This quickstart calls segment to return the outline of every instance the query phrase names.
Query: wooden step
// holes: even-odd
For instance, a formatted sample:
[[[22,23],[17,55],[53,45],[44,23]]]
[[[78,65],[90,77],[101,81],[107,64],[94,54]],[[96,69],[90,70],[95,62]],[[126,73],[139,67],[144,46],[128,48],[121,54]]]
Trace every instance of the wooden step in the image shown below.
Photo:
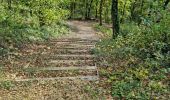
[[[70,47],[52,47],[56,50],[91,50],[95,48],[93,47],[74,47],[68,46]]]
[[[76,38],[61,38],[63,39],[51,40],[51,42],[97,42],[97,40],[86,39]]]
[[[72,54],[77,55],[75,54],[80,55],[84,55],[82,54],[87,55],[92,55],[93,54],[92,50],[83,50],[69,49],[59,49],[55,50],[57,49],[52,49],[52,51],[51,49],[49,53],[49,51],[45,51],[40,54],[45,55],[53,55],[62,54],[66,54],[71,55]]]
[[[95,56],[93,55],[56,55],[47,57],[49,59],[63,60],[94,60]]]
[[[96,47],[93,45],[73,45],[75,46],[71,45],[55,45],[57,46],[53,45],[55,46],[51,46],[51,49],[66,48],[66,49],[69,48],[73,48],[77,49],[81,48],[86,49],[92,49]]]
[[[15,69],[15,70],[19,68],[36,68],[51,67],[76,67],[91,66],[95,66],[95,60],[57,60],[53,59],[55,60],[50,59],[44,60],[45,58],[42,59],[41,57],[40,60],[34,61],[35,62],[28,61],[28,63],[22,64],[18,66],[17,64],[14,64],[12,68],[11,66],[10,69]],[[37,64],[37,61],[41,61],[39,62]],[[9,68],[5,68],[3,69],[7,69]]]
[[[90,50],[76,50],[72,49],[74,50],[70,49],[71,50],[67,49],[66,50],[64,49],[59,49],[52,52],[55,54],[90,54],[88,55],[92,54],[92,51]]]
[[[53,46],[57,47],[56,46],[62,47],[60,46],[95,46],[95,43],[84,43],[70,42],[55,42],[57,43],[53,42],[55,43],[51,42],[53,43],[47,43],[48,47],[49,46],[55,47]]]
[[[97,70],[97,67],[95,66],[83,66],[79,67],[46,67],[32,68],[26,68],[23,70],[32,70],[45,71],[45,70],[52,71],[57,71],[62,70],[60,71],[67,70]]]
[[[55,42],[51,41],[49,43],[45,43],[51,46],[52,45],[63,45],[72,44],[75,45],[73,44],[86,45],[94,45],[98,42],[94,42],[84,41],[59,41]]]
[[[73,44],[86,45],[95,45],[96,43],[96,42],[82,41],[58,41],[56,42],[53,41],[49,42],[47,44],[52,45],[56,44],[54,45],[62,45],[69,44]]]
[[[56,49],[67,49],[65,50],[69,49],[80,50],[90,50],[96,47],[94,46],[54,46],[50,48],[58,50]]]
[[[67,44],[55,44],[51,46],[53,47],[95,47],[95,45],[91,44],[74,44],[71,43]]]
[[[51,81],[56,80],[77,80],[77,79],[91,81],[95,81],[99,80],[99,77],[97,76],[79,76],[75,77],[60,77],[46,78],[35,78],[21,79],[15,79],[14,81],[20,82],[31,81],[48,81],[53,80]]]
[[[48,62],[51,64],[58,64],[59,62],[59,64],[63,63],[74,64],[81,63],[79,64],[84,63],[91,63],[95,61],[93,60],[52,60]]]
[[[61,63],[55,62],[47,64],[46,63],[47,66],[60,67],[69,67],[73,66],[77,67],[90,66],[94,66],[96,64],[92,61],[93,62],[89,61],[91,62],[85,61],[87,62],[79,62],[67,63],[63,63],[65,62]]]
[[[97,73],[97,69],[93,70],[87,70],[89,69],[83,70],[40,70],[28,69],[24,69],[26,70],[22,70],[12,73],[15,74],[17,78],[23,79],[30,78],[46,78],[61,77],[71,77],[84,76],[93,75],[91,76],[96,75],[99,73]]]

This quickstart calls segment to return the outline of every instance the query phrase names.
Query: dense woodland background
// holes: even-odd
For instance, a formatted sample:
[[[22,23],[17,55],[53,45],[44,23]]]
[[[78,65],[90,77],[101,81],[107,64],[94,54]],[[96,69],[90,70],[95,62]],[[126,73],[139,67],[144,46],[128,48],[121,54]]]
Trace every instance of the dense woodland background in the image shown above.
[[[102,60],[105,59],[106,61],[102,66],[107,65],[107,67],[111,67],[113,71],[108,71],[105,69],[101,70],[101,75],[107,76],[108,80],[107,82],[112,88],[112,96],[117,98],[136,99],[146,100],[152,96],[152,99],[167,100],[170,96],[170,26],[170,0],[0,0],[0,56],[6,56],[10,52],[18,48],[23,44],[37,40],[42,41],[57,37],[59,35],[68,33],[69,27],[65,24],[65,20],[72,19],[90,21],[97,22],[93,26],[97,31],[101,31],[102,41],[98,43],[95,52]]]

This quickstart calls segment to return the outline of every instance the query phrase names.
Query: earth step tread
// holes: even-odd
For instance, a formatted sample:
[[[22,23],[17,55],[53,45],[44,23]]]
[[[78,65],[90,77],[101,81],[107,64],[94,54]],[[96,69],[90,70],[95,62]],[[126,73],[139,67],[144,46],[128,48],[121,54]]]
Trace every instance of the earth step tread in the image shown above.
[[[77,41],[73,42],[69,42],[65,41],[67,42],[50,42],[50,44],[55,44],[59,45],[64,44],[72,44],[85,45],[95,45],[97,43],[95,42],[75,42]]]
[[[60,49],[57,51],[64,51],[62,50],[66,51],[70,51],[79,52],[90,52],[92,50],[85,50],[87,49],[83,50],[71,50],[73,49],[69,50],[66,50],[62,49],[64,50]]]
[[[95,66],[86,66],[82,67],[51,67],[37,68],[27,68],[29,69],[42,70],[46,70],[57,71],[62,70],[60,71],[65,70],[95,70],[98,68]]]
[[[65,46],[95,46],[95,44],[81,44],[73,43],[63,44],[65,43],[61,44],[56,44],[58,43],[51,45],[53,46],[62,46],[60,45]]]
[[[63,63],[68,62],[66,63],[71,63],[84,62],[93,62],[95,60],[52,60],[48,62],[51,63]]]
[[[61,55],[52,55],[48,57],[45,57],[45,59],[58,60],[94,60],[95,56],[93,55],[67,55],[63,54],[65,55],[59,54]]]
[[[71,62],[69,63],[76,62],[82,62],[86,61],[84,62],[89,61],[95,61],[93,60],[53,60],[49,61],[51,63],[62,62],[60,63],[65,62]]]
[[[65,50],[69,49],[73,49],[76,50],[74,49],[81,50],[90,50],[94,48],[95,46],[94,47],[90,46],[92,47],[88,46],[84,47],[86,46],[83,47],[78,47],[70,46],[60,47],[62,46],[58,47],[57,46],[52,48],[59,49],[67,49]]]
[[[96,46],[94,45],[73,45],[69,44],[71,45],[54,45],[50,47],[53,48],[63,48],[61,47],[66,48],[72,48],[70,47],[79,48],[94,48]]]
[[[55,63],[47,64],[47,66],[56,67],[71,67],[72,66],[77,67],[90,66],[95,66],[95,63],[93,62],[88,62],[90,63],[86,62],[81,62],[79,63]]]
[[[55,55],[51,55],[51,57],[59,57],[57,58],[64,57],[68,57],[66,58],[73,57],[78,57],[76,58],[81,57],[87,57],[92,58],[97,57],[95,55],[87,54],[57,54]]]
[[[21,79],[16,79],[14,80],[18,82],[31,81],[44,81],[57,80],[74,80],[78,79],[82,80],[95,81],[99,80],[99,77],[97,76],[79,76],[75,77],[60,77],[46,78],[35,78]]]
[[[12,78],[14,79],[21,79],[36,78],[47,78],[62,77],[70,77],[85,76],[93,76],[98,75],[98,74],[97,70],[40,70],[28,69],[24,69],[26,70],[21,70],[17,72],[15,72],[15,71],[10,74],[14,74],[16,76],[14,77]]]
[[[76,38],[78,39],[68,38],[61,38],[63,39],[51,40],[51,42],[97,42],[99,40],[86,39]]]
[[[73,44],[96,44],[98,42],[88,41],[51,41],[47,44],[70,44],[68,43]]]
[[[88,46],[86,47],[90,46],[88,47],[92,46],[95,46],[95,44],[77,44],[69,43],[67,44],[54,44],[51,46]]]
[[[51,41],[43,43],[38,43],[44,45],[50,45],[48,46],[55,45],[61,45],[64,44],[62,45],[71,44],[86,45],[95,45],[97,42],[83,41],[61,41],[53,42],[55,41]]]
[[[58,53],[67,54],[92,54],[92,51],[88,50],[66,50],[62,49],[64,50],[58,50],[54,51],[54,53]]]
[[[55,56],[59,57],[57,56],[62,57],[96,57],[93,55],[68,55],[64,54],[60,54]]]

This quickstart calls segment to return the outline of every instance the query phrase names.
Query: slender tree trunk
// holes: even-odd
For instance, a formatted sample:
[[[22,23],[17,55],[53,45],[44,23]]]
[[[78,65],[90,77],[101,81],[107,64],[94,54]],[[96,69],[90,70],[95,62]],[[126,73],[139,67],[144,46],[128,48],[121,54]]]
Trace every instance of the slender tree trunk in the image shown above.
[[[89,4],[87,0],[86,1],[85,5],[86,3],[85,13],[85,20],[89,19],[88,18],[88,10],[89,6],[88,8]]]
[[[90,4],[88,8],[88,18],[92,17],[91,16],[90,13],[91,15],[91,9],[93,1],[94,0],[91,0]]]
[[[116,38],[118,36],[119,32],[119,24],[118,11],[118,0],[112,0],[112,14],[111,12],[112,16],[113,27],[112,25],[113,31],[113,38]]]
[[[74,11],[73,2],[71,2],[70,7],[70,11],[71,15],[70,13],[70,19],[73,18],[74,14]]]
[[[102,26],[102,19],[103,7],[103,0],[101,0],[100,3],[100,7],[99,11],[100,15],[100,26]]]
[[[109,23],[109,15],[111,15],[107,12],[109,12],[109,7],[106,7],[105,12],[105,23]]]
[[[95,9],[96,13],[95,11],[96,15],[95,13],[95,19],[98,19],[98,1],[96,1],[96,11]]]
[[[163,37],[164,37],[163,42],[167,43],[168,45],[168,33],[166,32],[164,32]],[[164,9],[165,11],[168,4],[169,4],[170,0],[166,0],[163,7]]]

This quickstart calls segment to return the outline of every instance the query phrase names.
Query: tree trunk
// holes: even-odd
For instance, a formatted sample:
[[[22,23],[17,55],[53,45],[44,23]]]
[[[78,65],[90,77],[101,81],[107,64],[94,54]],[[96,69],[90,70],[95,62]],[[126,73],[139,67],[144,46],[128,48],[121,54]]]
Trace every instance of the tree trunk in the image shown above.
[[[100,7],[99,11],[100,15],[100,26],[102,26],[102,19],[103,7],[103,0],[101,0],[100,3]]]
[[[94,0],[91,0],[90,4],[88,8],[88,19],[92,16],[90,15],[91,13],[91,9],[93,1]]]
[[[98,19],[98,1],[96,1],[96,8],[95,12],[96,10],[95,19]]]
[[[119,24],[118,11],[118,0],[112,0],[112,20],[113,24],[112,29],[113,27],[113,38],[116,38],[118,36],[119,32]]]
[[[84,2],[86,2],[85,5],[86,6],[85,11],[85,20],[89,19],[88,18],[88,10],[89,6],[88,8],[89,4],[87,0]]]
[[[164,32],[163,37],[164,37],[163,42],[167,43],[168,45],[168,33],[166,32]],[[164,9],[165,11],[166,9],[166,8],[168,5],[169,4],[170,0],[166,0],[163,7]]]
[[[73,2],[71,2],[70,7],[70,19],[72,19],[74,15],[74,6]]]

